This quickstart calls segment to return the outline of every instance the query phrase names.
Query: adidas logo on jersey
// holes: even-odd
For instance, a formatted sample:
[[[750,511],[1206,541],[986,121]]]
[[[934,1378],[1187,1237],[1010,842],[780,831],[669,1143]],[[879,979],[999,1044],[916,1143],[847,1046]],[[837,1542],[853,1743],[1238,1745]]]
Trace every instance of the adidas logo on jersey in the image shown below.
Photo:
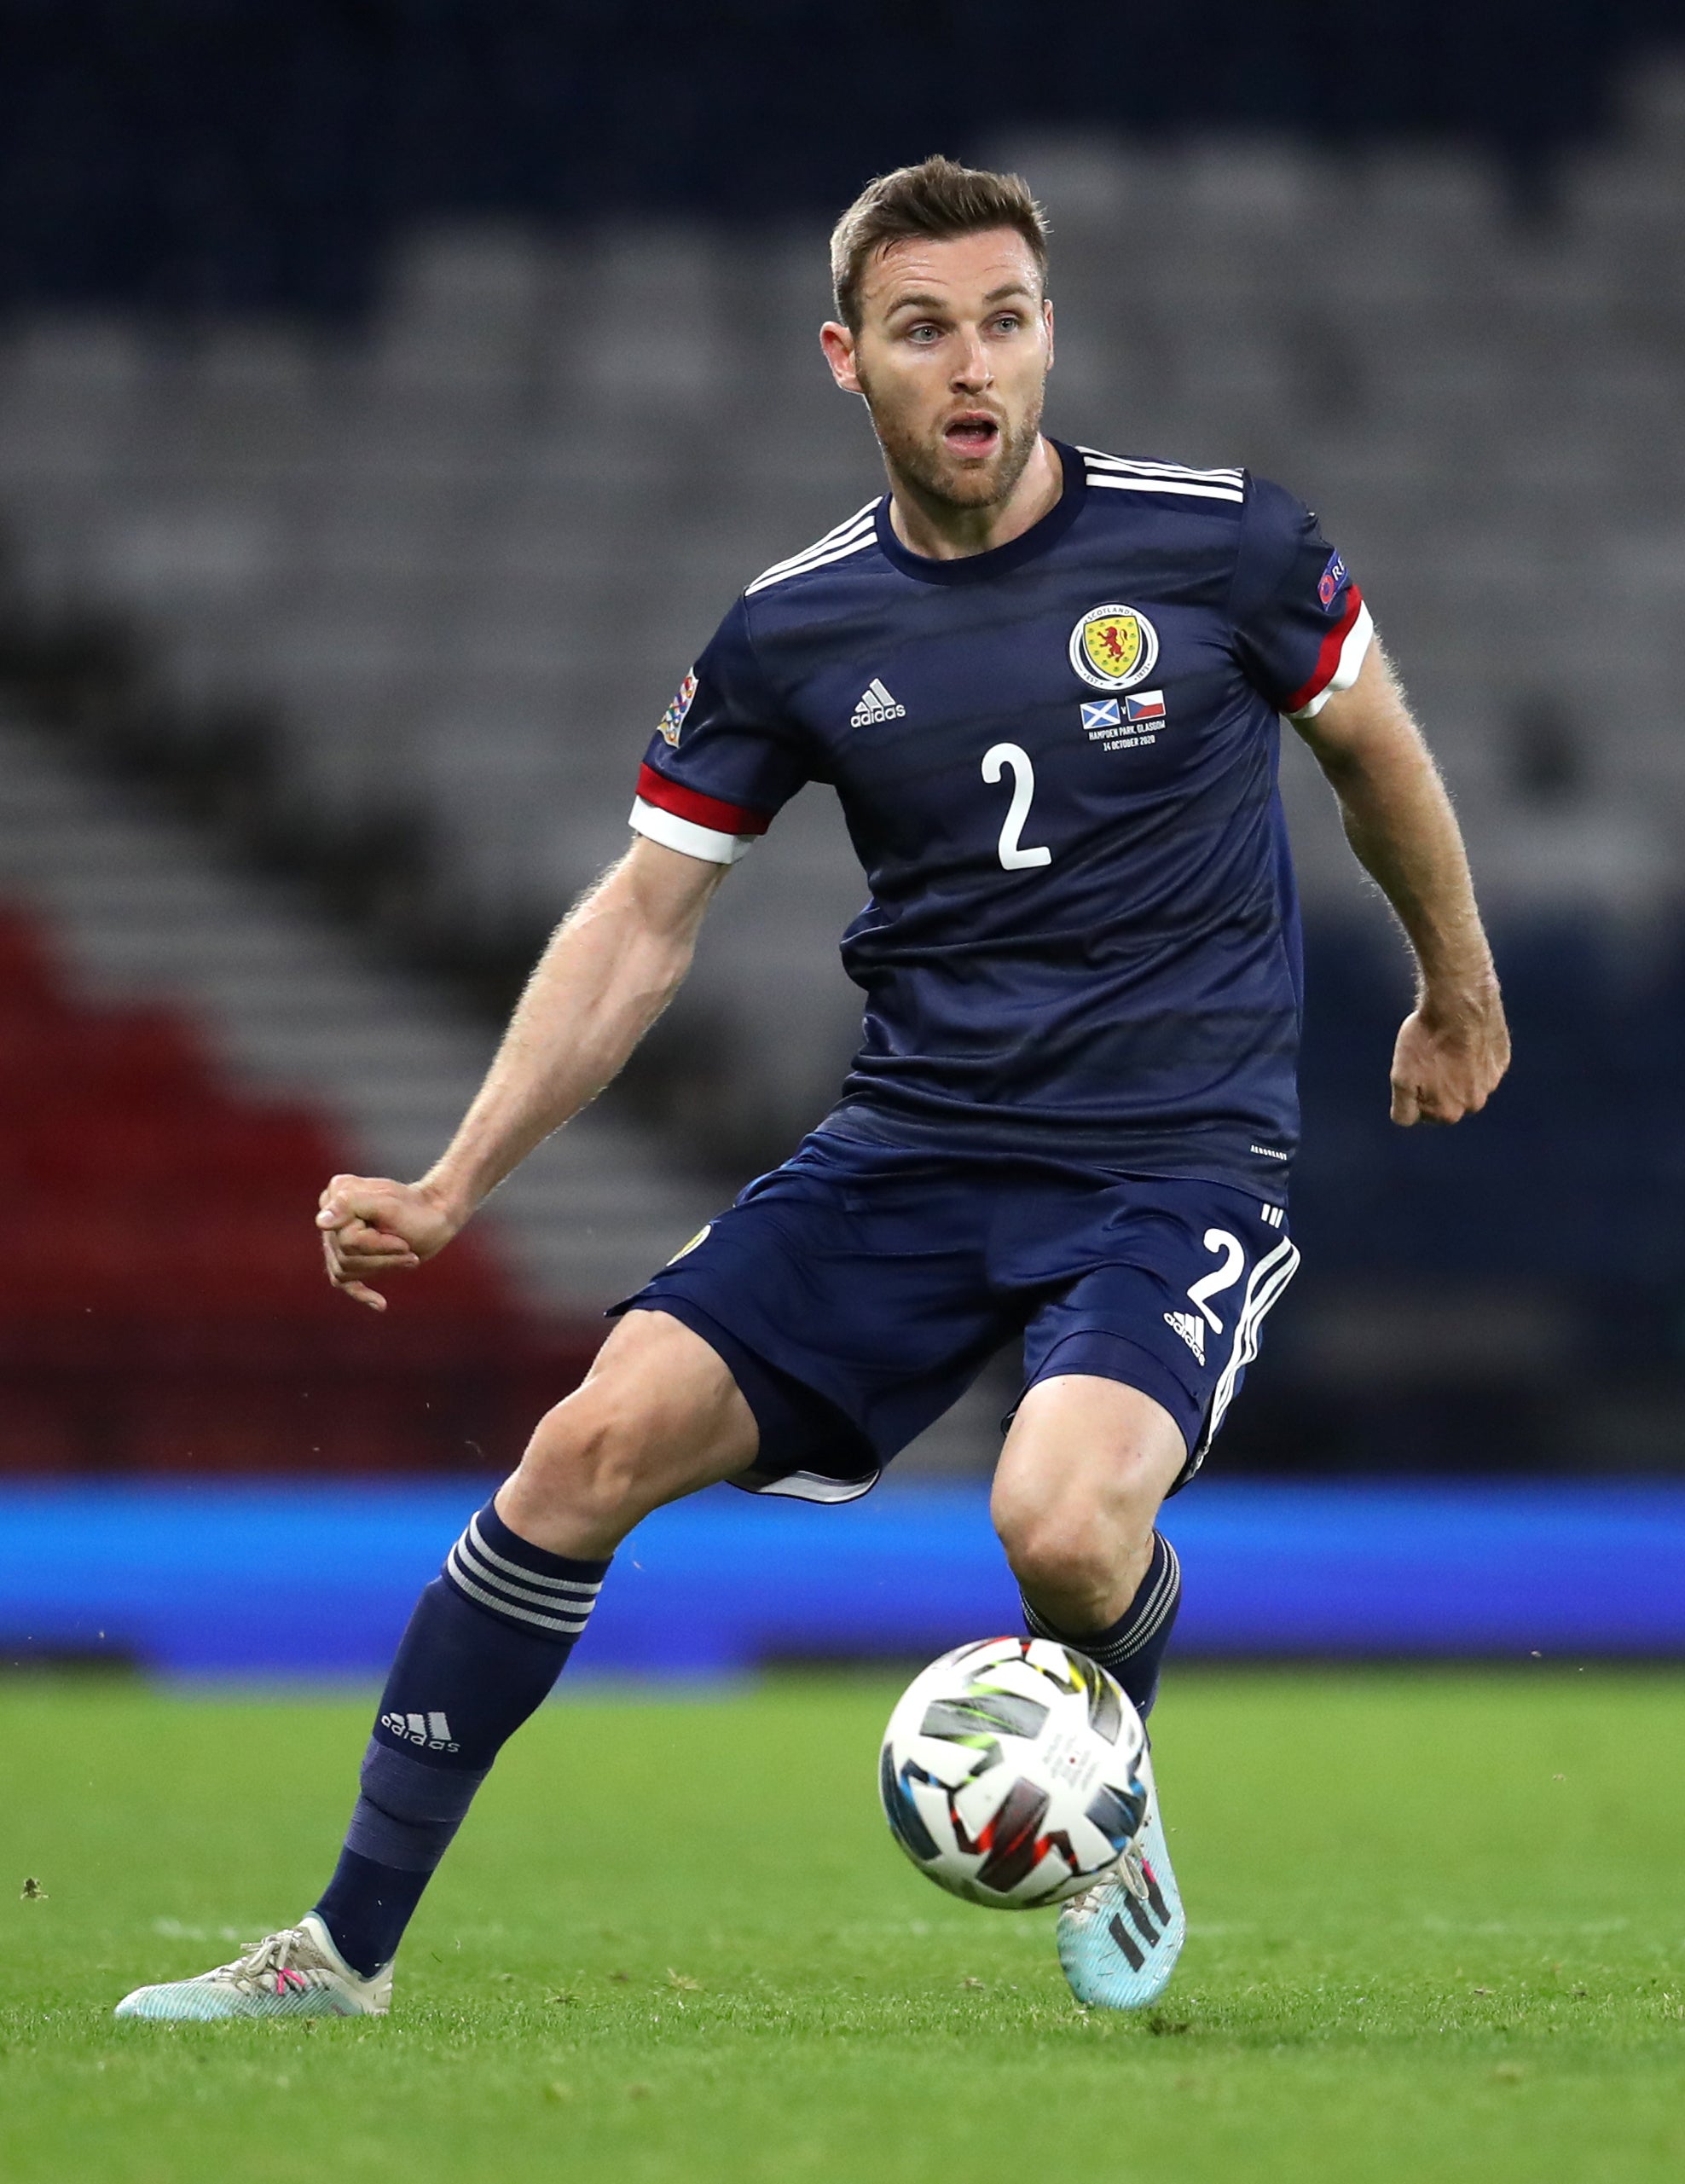
[[[1166,1312],[1163,1316],[1165,1322],[1183,1339],[1202,1365],[1205,1363],[1205,1324],[1199,1317],[1185,1312]]]
[[[875,679],[862,694],[850,719],[850,726],[856,728],[906,716],[906,707],[895,701],[881,680]]]
[[[455,1752],[460,1747],[453,1738],[446,1715],[435,1710],[426,1714],[388,1712],[381,1715],[379,1725],[411,1745],[434,1751]]]

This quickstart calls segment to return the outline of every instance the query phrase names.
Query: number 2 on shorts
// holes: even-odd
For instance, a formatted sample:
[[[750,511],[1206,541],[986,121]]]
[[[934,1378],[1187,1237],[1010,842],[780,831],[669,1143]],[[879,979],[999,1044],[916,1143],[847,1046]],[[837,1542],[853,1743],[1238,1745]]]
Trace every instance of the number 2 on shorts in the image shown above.
[[[1021,836],[1034,793],[1034,772],[1030,756],[1021,746],[1005,742],[993,745],[981,760],[981,773],[985,782],[993,785],[1000,781],[1004,769],[1010,769],[1014,784],[1012,797],[999,839],[999,856],[1002,868],[1010,871],[1046,866],[1051,860],[1051,850],[1045,846],[1021,847]]]
[[[1245,1262],[1244,1248],[1237,1237],[1228,1232],[1213,1227],[1206,1231],[1202,1241],[1207,1251],[1223,1255],[1223,1264],[1190,1285],[1186,1294],[1212,1330],[1219,1335],[1224,1332],[1223,1322],[1207,1301],[1239,1281]]]

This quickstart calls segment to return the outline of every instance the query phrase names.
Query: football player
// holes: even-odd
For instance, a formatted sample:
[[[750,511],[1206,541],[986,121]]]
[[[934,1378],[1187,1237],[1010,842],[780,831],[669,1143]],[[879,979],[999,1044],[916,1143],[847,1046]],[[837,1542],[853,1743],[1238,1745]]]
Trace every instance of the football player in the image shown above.
[[[871,891],[841,947],[866,1001],[862,1043],[834,1109],[782,1167],[758,1179],[617,1313],[589,1376],[537,1425],[518,1468],[469,1525],[415,1608],[380,1704],[341,1862],[314,1909],[228,1967],[129,1996],[120,2014],[168,2018],[382,2012],[404,1926],[502,1744],[551,1691],[628,1531],[656,1506],[715,1481],[830,1502],[850,1499],[958,1396],[1005,1339],[1022,1337],[1024,1375],[993,1482],[993,1520],[1022,1592],[1027,1628],[1101,1662],[1147,1714],[1177,1612],[1180,1572],[1157,1513],[1197,1472],[1298,1260],[1287,1221],[1301,988],[1298,918],[1277,773],[1282,716],[1307,741],[1337,795],[1352,849],[1392,903],[1416,959],[1418,988],[1391,1063],[1393,1120],[1451,1123],[1482,1107],[1508,1065],[1504,1015],[1454,814],[1345,562],[1297,499],[1249,473],[1069,446],[1041,430],[1054,339],[1044,218],[1022,181],[933,159],[873,182],[832,238],[837,313],[820,337],[837,385],[864,403],[883,451],[889,490],[747,584],[660,723],[639,775],[631,848],[553,936],[455,1140],[420,1182],[337,1176],[317,1215],[330,1278],[360,1306],[385,1309],[382,1283],[444,1250],[501,1177],[610,1082],[683,979],[709,898],[805,783],[833,788]],[[1149,1764],[1146,1820],[1111,1874],[1060,1914],[1057,1946],[1074,1992],[1091,2007],[1140,2007],[1163,1990],[1185,1929]]]

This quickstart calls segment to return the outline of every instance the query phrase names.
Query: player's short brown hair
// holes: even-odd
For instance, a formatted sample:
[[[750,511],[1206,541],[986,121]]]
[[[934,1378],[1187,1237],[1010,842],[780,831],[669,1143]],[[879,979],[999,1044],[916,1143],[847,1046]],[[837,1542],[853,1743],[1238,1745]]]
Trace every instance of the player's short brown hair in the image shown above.
[[[831,268],[837,312],[852,331],[860,329],[860,284],[874,254],[899,241],[918,238],[945,240],[1002,227],[1016,229],[1029,246],[1045,288],[1048,265],[1048,225],[1044,213],[1022,176],[965,167],[940,154],[874,178],[838,221],[831,240]]]

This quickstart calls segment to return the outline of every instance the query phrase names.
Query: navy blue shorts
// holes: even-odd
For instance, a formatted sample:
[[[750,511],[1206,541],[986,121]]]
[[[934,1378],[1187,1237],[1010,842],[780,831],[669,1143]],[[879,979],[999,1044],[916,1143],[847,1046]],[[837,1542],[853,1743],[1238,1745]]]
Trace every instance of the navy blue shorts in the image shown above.
[[[873,1145],[819,1132],[808,1138],[788,1163],[757,1179],[643,1289],[613,1310],[663,1310],[695,1330],[726,1362],[758,1422],[760,1451],[745,1486],[837,1501],[866,1492],[888,1462],[956,1401],[1005,1341],[1023,1335],[1023,1391],[1051,1375],[1089,1374],[1126,1383],[1157,1400],[1178,1423],[1190,1453],[1181,1484],[1196,1470],[1258,1346],[1262,1320],[1298,1266],[1283,1208],[1237,1187],[1195,1179],[1134,1176],[1069,1163]]]

